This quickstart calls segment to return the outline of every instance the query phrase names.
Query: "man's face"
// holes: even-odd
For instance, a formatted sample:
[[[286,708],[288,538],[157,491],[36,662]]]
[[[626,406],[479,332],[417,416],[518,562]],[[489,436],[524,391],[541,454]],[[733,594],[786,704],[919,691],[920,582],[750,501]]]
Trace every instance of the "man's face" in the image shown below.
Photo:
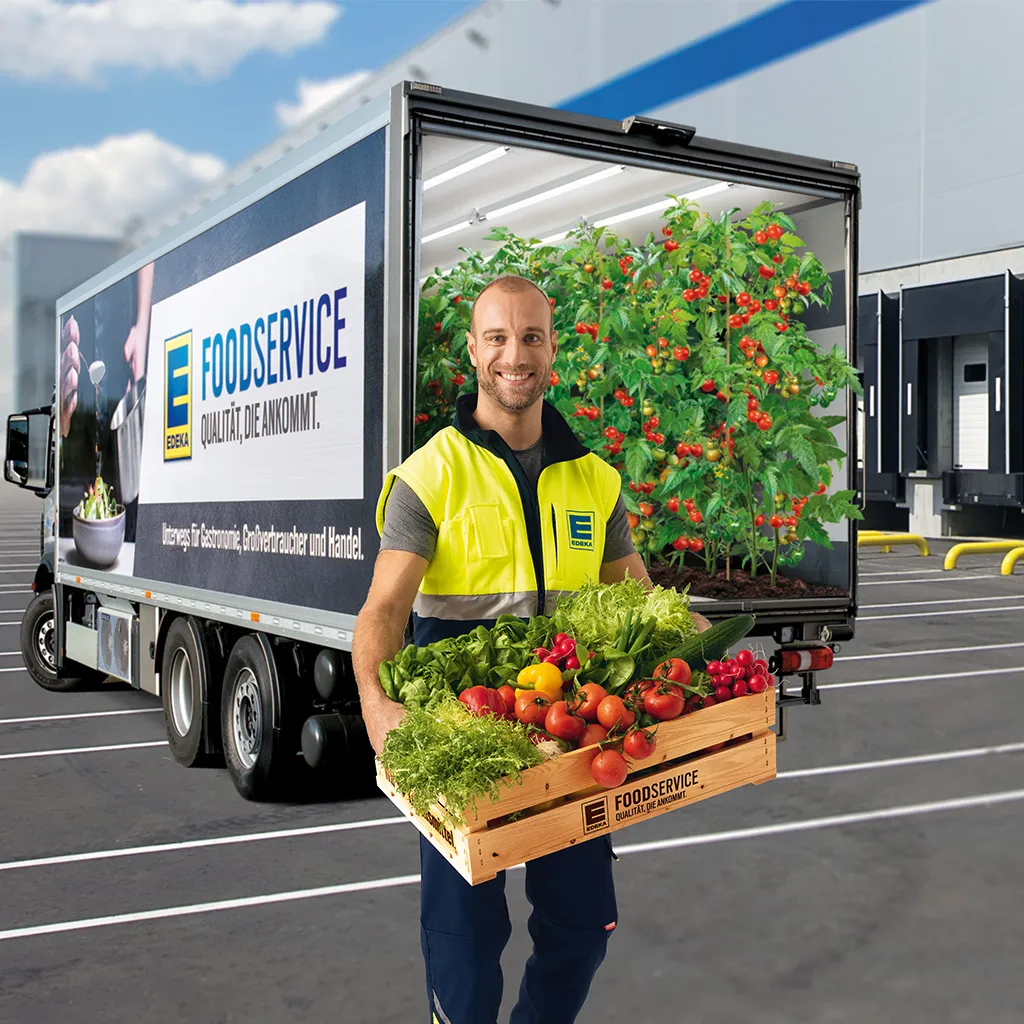
[[[530,408],[543,396],[548,386],[557,347],[557,335],[550,328],[550,308],[544,296],[533,288],[510,292],[495,286],[479,298],[474,306],[475,332],[467,335],[469,353],[477,374],[480,391],[507,412],[518,412]]]

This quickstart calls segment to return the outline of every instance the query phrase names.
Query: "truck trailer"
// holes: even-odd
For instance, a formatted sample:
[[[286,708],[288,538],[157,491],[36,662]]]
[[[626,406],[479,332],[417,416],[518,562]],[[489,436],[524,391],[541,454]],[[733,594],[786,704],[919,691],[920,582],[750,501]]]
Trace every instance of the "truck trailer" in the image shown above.
[[[117,679],[162,700],[170,753],[184,766],[223,762],[246,799],[269,799],[330,765],[372,765],[349,658],[355,619],[368,592],[378,541],[375,506],[387,472],[450,417],[449,394],[472,384],[456,356],[472,288],[508,263],[514,249],[527,272],[563,282],[556,315],[577,325],[563,334],[550,397],[577,427],[597,417],[639,417],[643,408],[645,437],[621,467],[637,540],[652,549],[640,474],[683,487],[710,468],[659,437],[649,406],[670,422],[678,382],[688,380],[681,341],[688,329],[705,360],[732,358],[707,325],[744,324],[751,308],[729,285],[775,273],[768,255],[782,227],[755,252],[761,230],[732,235],[736,247],[713,273],[727,294],[706,296],[704,239],[744,221],[749,228],[776,216],[786,226],[779,245],[811,248],[823,301],[765,299],[782,319],[754,315],[751,368],[806,306],[805,337],[831,358],[856,366],[858,170],[853,164],[770,151],[702,137],[693,127],[634,116],[620,122],[403,82],[71,292],[57,303],[54,404],[8,419],[4,479],[44,498],[39,561],[22,627],[23,660],[34,681],[51,691]],[[800,479],[821,519],[751,535],[766,547],[774,589],[736,589],[730,570],[741,562],[694,557],[696,542],[677,568],[726,579],[724,587],[691,587],[692,605],[712,621],[749,611],[783,684],[777,689],[780,714],[791,705],[819,703],[815,674],[830,665],[837,642],[852,637],[856,612],[856,505],[862,505],[854,398],[850,388],[833,389],[825,402],[808,378],[751,370],[765,406],[825,414],[833,445],[821,448],[812,422],[788,428]],[[692,250],[693,298],[663,298],[672,233],[662,215],[703,217]],[[579,267],[565,255],[590,244],[599,261],[593,296],[578,296]],[[648,294],[658,294],[673,323],[634,337]],[[771,501],[769,490],[783,464],[752,474],[751,499]],[[637,406],[602,376],[614,362],[635,385]],[[722,500],[705,508],[707,544],[719,544]],[[696,379],[685,391],[687,409],[706,399]],[[712,426],[698,410],[688,422],[710,439]],[[717,395],[731,419],[736,396]],[[600,248],[614,236],[618,264]]]

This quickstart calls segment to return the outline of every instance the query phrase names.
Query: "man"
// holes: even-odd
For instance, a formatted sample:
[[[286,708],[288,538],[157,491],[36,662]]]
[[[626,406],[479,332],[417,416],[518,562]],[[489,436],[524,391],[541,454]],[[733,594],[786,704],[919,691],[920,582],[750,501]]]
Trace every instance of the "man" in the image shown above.
[[[398,651],[411,610],[416,644],[467,632],[480,622],[490,626],[498,615],[550,613],[557,594],[576,590],[589,578],[614,583],[629,574],[650,584],[643,562],[632,545],[618,472],[578,443],[565,420],[544,399],[558,345],[548,299],[536,285],[520,277],[502,277],[490,283],[476,299],[467,344],[480,391],[459,399],[455,423],[434,437],[387,478],[377,511],[383,541],[370,591],[357,622],[352,657],[369,739],[379,754],[388,731],[400,722],[404,708],[386,698],[378,682],[378,665]],[[535,952],[528,962],[510,1024],[571,1024],[581,1009],[616,922],[611,843],[605,836],[527,863],[526,892],[534,908],[528,924]],[[428,842],[421,838],[421,937],[433,1024],[494,1024],[503,995],[499,957],[511,933],[504,893],[505,876],[471,888]]]

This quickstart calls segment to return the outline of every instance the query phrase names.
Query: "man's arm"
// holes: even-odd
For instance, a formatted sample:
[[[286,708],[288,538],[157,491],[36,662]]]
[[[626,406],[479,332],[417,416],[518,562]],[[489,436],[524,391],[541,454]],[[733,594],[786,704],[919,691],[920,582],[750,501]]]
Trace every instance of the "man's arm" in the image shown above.
[[[356,621],[352,650],[353,666],[364,719],[371,744],[377,754],[381,752],[387,733],[401,721],[405,713],[404,706],[386,697],[379,681],[380,662],[391,660],[402,646],[405,628],[418,588],[429,565],[428,561],[419,555],[407,551],[383,550],[378,556],[369,593]]]

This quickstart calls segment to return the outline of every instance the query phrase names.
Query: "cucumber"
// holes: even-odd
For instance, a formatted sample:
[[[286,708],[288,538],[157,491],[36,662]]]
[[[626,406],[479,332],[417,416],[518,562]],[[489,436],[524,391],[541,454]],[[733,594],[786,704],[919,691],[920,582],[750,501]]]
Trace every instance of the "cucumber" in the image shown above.
[[[749,613],[733,617],[715,625],[692,638],[670,656],[684,659],[692,670],[706,670],[708,662],[719,660],[726,654],[730,647],[750,633],[754,625],[754,619]]]

